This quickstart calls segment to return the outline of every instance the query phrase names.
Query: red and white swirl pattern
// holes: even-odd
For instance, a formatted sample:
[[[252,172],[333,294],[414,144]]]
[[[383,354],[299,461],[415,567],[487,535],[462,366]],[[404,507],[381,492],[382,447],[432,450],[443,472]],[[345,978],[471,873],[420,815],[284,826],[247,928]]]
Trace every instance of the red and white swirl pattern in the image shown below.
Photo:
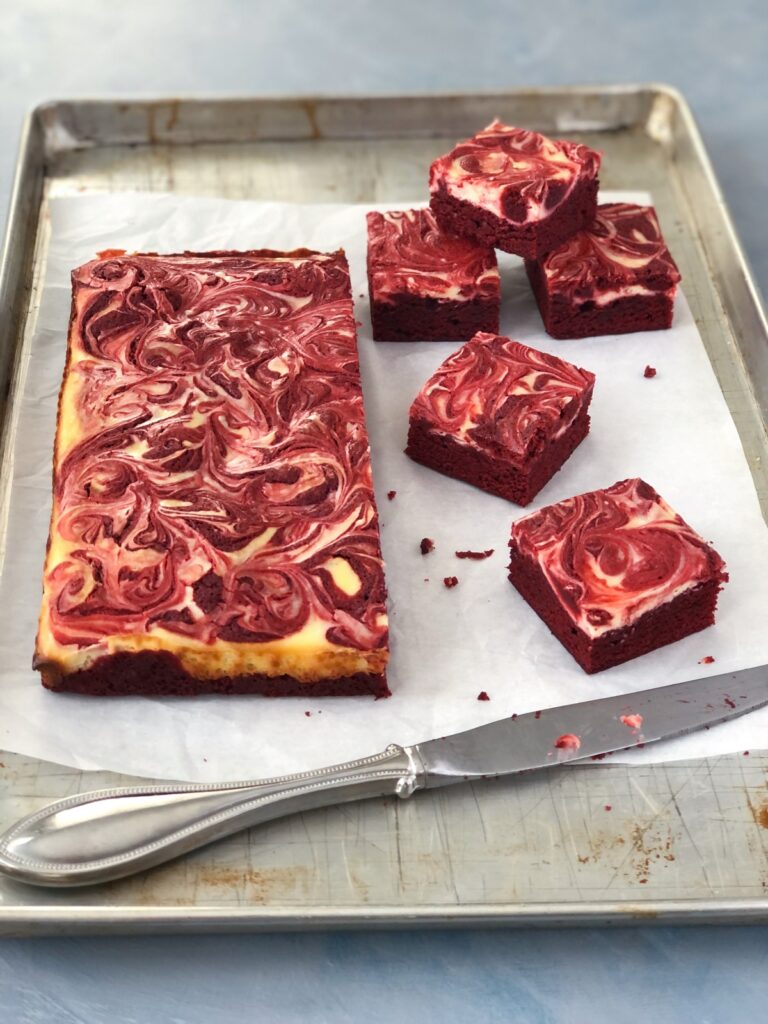
[[[579,300],[613,298],[631,294],[655,294],[664,291],[672,296],[681,277],[664,240],[654,208],[625,203],[611,203],[598,206],[596,219],[590,228],[580,231],[539,261],[546,275],[548,292]]]
[[[191,640],[259,643],[289,637],[311,622],[330,643],[365,651],[386,645],[385,592],[347,266],[343,253],[315,254],[302,250],[285,255],[269,252],[123,256],[90,262],[73,273],[74,298],[68,370],[60,411],[50,555],[44,583],[50,631],[58,644],[89,647],[114,634],[142,634],[157,626]]]
[[[643,480],[636,478],[621,481],[606,489],[575,496],[525,516],[512,525],[512,541],[523,556],[535,559],[565,611],[580,628],[593,638],[613,629],[629,626],[641,616],[706,580],[726,581],[722,558]]]
[[[368,243],[368,268],[371,297],[376,301],[386,301],[404,293],[416,296],[448,300],[483,298],[499,298],[499,277],[494,250],[464,239],[445,235],[438,227],[430,208],[403,211],[373,212],[367,213]]]
[[[518,225],[539,221],[550,215],[569,196],[577,181],[596,178],[600,167],[601,154],[582,144],[551,139],[537,132],[504,125],[497,119],[483,130],[434,162],[430,170],[430,190],[433,194],[443,188],[455,198],[485,208],[496,215]]]
[[[428,381],[413,403],[410,413],[411,420],[425,420],[434,431],[449,435],[459,442],[518,463],[530,458],[567,430],[581,408],[590,401],[595,379],[593,374],[557,357],[537,350],[505,337],[479,332],[441,365]]]

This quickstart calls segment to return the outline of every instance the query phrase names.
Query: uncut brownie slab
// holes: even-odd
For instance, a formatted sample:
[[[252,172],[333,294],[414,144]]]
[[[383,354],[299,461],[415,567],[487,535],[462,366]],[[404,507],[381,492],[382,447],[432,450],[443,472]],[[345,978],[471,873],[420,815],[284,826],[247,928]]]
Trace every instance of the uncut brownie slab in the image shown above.
[[[594,374],[561,359],[502,336],[480,333],[447,359],[428,380],[411,406],[406,453],[417,462],[523,506],[528,504],[563,464],[589,431],[590,420],[588,411],[595,381]]]
[[[505,125],[497,120],[432,163],[430,170],[430,204],[439,225],[446,232],[534,260],[559,244],[595,219],[601,154],[581,144],[551,139],[537,132]]]
[[[572,497],[529,514],[513,523],[510,544],[510,581],[558,639],[588,674],[602,671],[713,625],[718,592],[727,579],[722,558],[642,479],[622,480],[609,488]]]
[[[565,339],[663,329],[671,327],[675,294],[680,275],[665,243],[654,208],[624,203],[600,204],[593,223],[539,259],[526,261],[526,268],[547,332],[554,338]]]
[[[343,253],[261,251],[118,256],[89,262],[73,272],[73,301],[54,455],[54,498],[35,663],[47,688],[92,694],[192,694],[204,692],[256,692],[271,695],[386,694],[387,629],[384,580],[347,264]]]
[[[431,210],[427,209],[367,213],[368,246],[367,265],[373,338],[378,341],[443,340],[466,341],[478,331],[497,332],[499,325],[500,285],[495,253],[492,249],[467,240],[446,235],[438,228]]]

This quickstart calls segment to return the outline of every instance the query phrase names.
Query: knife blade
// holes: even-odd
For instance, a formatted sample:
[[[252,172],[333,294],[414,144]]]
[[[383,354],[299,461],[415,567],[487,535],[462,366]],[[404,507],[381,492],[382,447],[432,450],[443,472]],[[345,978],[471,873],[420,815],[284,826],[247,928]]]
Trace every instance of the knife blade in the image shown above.
[[[755,668],[509,717],[459,733],[404,747],[394,744],[378,754],[322,769],[268,779],[230,784],[175,784],[127,787],[77,795],[57,802],[20,820],[0,837],[0,871],[26,883],[48,886],[79,886],[114,880],[166,861],[242,829],[288,814],[333,804],[386,795],[410,796],[413,792],[479,778],[514,774],[581,761],[705,728],[768,705],[768,665]]]
[[[470,730],[414,745],[427,775],[427,786],[470,778],[504,775],[553,766],[569,761],[599,758],[614,752],[670,738],[717,724],[768,704],[768,665],[626,694],[622,694],[505,718]]]

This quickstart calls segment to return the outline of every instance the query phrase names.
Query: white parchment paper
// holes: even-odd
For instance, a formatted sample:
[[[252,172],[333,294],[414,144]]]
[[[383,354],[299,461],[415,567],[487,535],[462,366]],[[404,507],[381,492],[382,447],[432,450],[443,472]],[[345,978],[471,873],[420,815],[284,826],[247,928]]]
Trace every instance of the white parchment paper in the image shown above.
[[[365,273],[365,206],[234,202],[163,195],[124,194],[56,199],[51,206],[51,240],[44,290],[20,403],[7,548],[0,583],[4,627],[0,639],[0,748],[86,769],[109,769],[140,775],[191,780],[230,780],[307,769],[377,751],[391,741],[409,743],[477,725],[511,714],[742,668],[768,661],[768,536],[740,442],[684,297],[678,297],[673,330],[560,342],[546,336],[519,259],[502,256],[503,332],[596,372],[591,433],[530,509],[637,474],[645,478],[723,555],[730,573],[715,627],[595,677],[587,677],[508,583],[505,569],[510,525],[522,509],[415,464],[403,455],[410,403],[423,382],[457,343],[377,344],[371,340]],[[299,246],[348,251],[360,329],[359,344],[390,598],[392,659],[389,677],[393,698],[275,699],[245,696],[185,699],[95,698],[48,693],[30,668],[50,507],[50,474],[56,403],[63,366],[70,298],[69,271],[105,248],[163,252],[254,247],[289,249]],[[659,761],[768,747],[768,709],[710,730],[612,758],[616,761]],[[494,548],[494,556],[483,562],[459,561],[455,550]],[[418,544],[425,535],[435,540],[435,551],[424,558]],[[448,574],[459,577],[459,586],[448,591],[441,582]],[[646,363],[658,368],[654,380],[642,377]],[[480,690],[489,692],[490,702],[476,700]]]

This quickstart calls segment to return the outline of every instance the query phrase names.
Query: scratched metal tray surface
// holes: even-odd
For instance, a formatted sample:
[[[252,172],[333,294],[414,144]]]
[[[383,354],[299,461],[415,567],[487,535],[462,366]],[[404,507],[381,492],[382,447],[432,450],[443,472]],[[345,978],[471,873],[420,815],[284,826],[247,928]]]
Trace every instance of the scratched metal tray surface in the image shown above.
[[[33,889],[0,877],[0,935],[31,935],[67,933],[490,924],[768,921],[768,753],[752,752],[707,760],[638,767],[596,765],[556,770],[422,794],[407,802],[385,799],[315,811],[259,827],[140,876],[99,887],[66,891]],[[3,555],[15,372],[33,325],[47,243],[47,205],[54,196],[129,189],[254,199],[373,202],[408,200],[425,193],[425,169],[433,156],[495,117],[584,141],[604,150],[604,188],[651,190],[707,349],[741,435],[765,512],[768,507],[768,334],[765,318],[695,125],[682,97],[663,86],[531,90],[492,95],[350,98],[52,102],[34,111],[25,125],[0,277],[0,392],[3,396],[0,477],[0,551]],[[0,751],[0,830],[51,800],[83,791],[133,782],[129,777],[76,770]]]

